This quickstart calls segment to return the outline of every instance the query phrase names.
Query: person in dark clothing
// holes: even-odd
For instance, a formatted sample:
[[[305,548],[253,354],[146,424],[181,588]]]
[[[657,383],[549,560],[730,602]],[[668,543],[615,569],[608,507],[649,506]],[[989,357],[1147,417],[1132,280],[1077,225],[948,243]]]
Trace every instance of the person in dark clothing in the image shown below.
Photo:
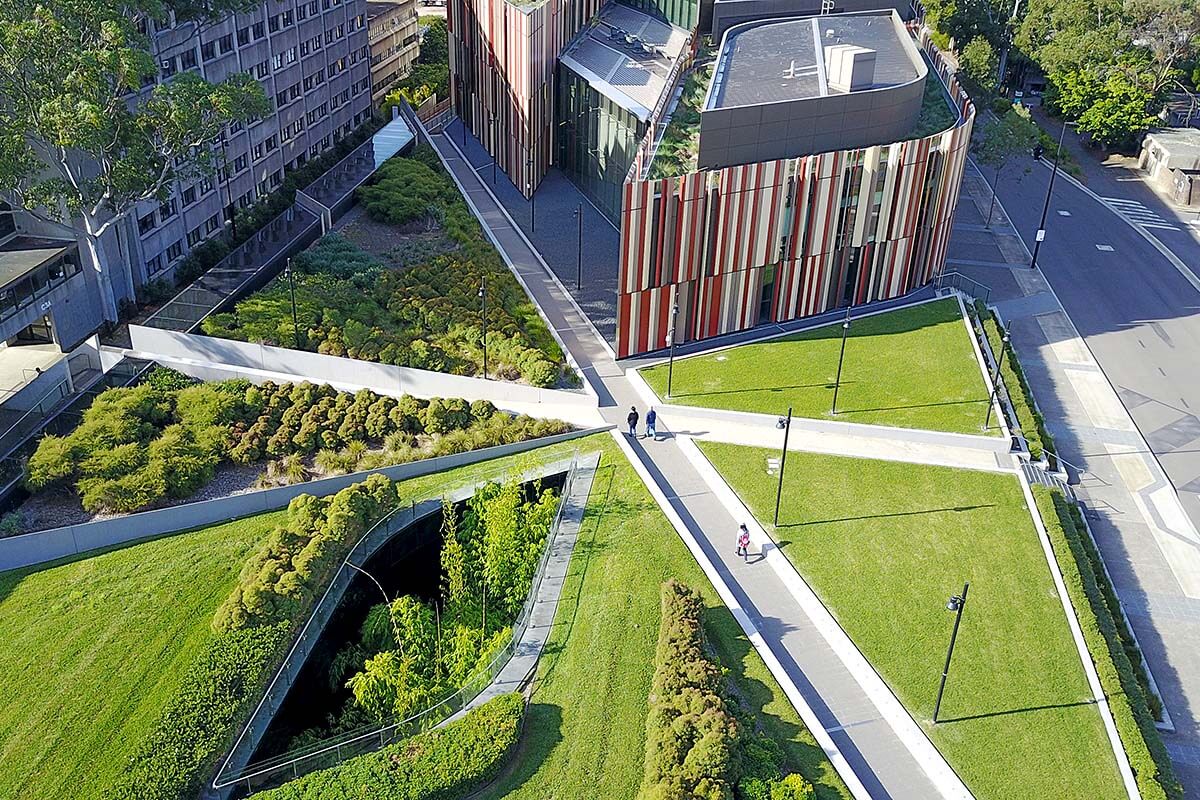
[[[645,436],[654,438],[656,441],[656,420],[657,416],[654,409],[650,408],[647,413],[645,420],[646,431]]]
[[[627,421],[629,432],[629,436],[632,438],[636,438],[636,429],[639,418],[639,414],[635,406],[630,408],[631,409],[627,417]]]

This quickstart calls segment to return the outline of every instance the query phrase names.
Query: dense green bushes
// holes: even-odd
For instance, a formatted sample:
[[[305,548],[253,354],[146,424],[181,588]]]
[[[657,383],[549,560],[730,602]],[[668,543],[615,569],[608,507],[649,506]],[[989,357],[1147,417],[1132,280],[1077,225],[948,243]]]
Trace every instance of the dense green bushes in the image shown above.
[[[296,457],[310,457],[328,473],[369,469],[523,440],[568,430],[564,423],[508,415],[486,402],[436,398],[426,401],[407,396],[397,399],[363,390],[351,395],[326,385],[265,383],[258,387],[241,380],[189,385],[168,370],[155,370],[143,385],[109,390],[98,396],[76,429],[65,437],[46,435],[28,461],[25,486],[34,492],[57,486],[74,486],[86,511],[127,514],[170,498],[186,499],[210,481],[221,462],[252,464],[268,459],[281,460],[272,473],[303,477],[304,467],[297,468]]]
[[[1043,416],[1035,407],[1033,395],[1011,342],[1007,344],[1003,343],[1004,331],[991,311],[985,308],[979,308],[977,303],[976,309],[994,356],[1000,359],[1001,347],[1005,347],[1006,355],[1000,372],[1017,416],[1016,424],[1027,441],[1031,457],[1041,459],[1044,454],[1052,457],[1054,445],[1052,437],[1046,429]]]
[[[721,665],[708,655],[702,622],[705,605],[698,592],[672,579],[662,586],[662,613],[654,679],[649,702],[645,773],[638,800],[799,800],[811,800],[816,796],[813,786],[799,774],[781,775],[782,754],[776,742],[754,731],[754,722],[724,697],[725,677]]]
[[[385,110],[399,103],[401,98],[407,101],[415,108],[428,98],[433,97],[435,101],[448,98],[450,81],[449,70],[448,27],[445,19],[425,17],[420,22],[429,24],[422,37],[419,55],[410,72],[385,98],[382,105]]]
[[[461,720],[387,747],[380,751],[349,760],[336,767],[307,775],[276,789],[254,795],[252,800],[349,800],[366,797],[382,800],[452,800],[463,797],[498,773],[515,746],[520,734],[524,704],[520,695],[513,693],[500,696],[473,710]]]
[[[1061,492],[1035,485],[1033,489],[1038,509],[1046,528],[1104,693],[1108,700],[1121,741],[1135,775],[1143,800],[1180,800],[1183,792],[1155,726],[1144,676],[1139,681],[1140,657],[1117,610],[1116,599],[1101,567],[1100,557],[1085,530],[1077,507],[1067,501]]]
[[[554,386],[564,374],[563,354],[510,270],[487,240],[449,178],[426,148],[410,158],[392,158],[358,191],[369,214],[379,221],[441,230],[449,241],[449,253],[435,247],[426,260],[394,269],[339,236],[330,235],[293,260],[300,347],[322,353],[457,374],[481,375],[483,361],[480,286],[486,279],[487,311],[488,377],[523,381],[538,386]],[[208,335],[294,348],[290,284],[281,278],[236,305],[233,312],[214,315],[204,321],[203,330]]]
[[[106,794],[105,800],[180,800],[197,796],[216,761],[229,746],[238,723],[249,713],[269,675],[271,666],[287,643],[291,627],[287,622],[274,625],[220,634],[210,643],[201,659],[190,668],[180,688],[163,712],[150,735],[141,742],[128,764],[122,781]]]

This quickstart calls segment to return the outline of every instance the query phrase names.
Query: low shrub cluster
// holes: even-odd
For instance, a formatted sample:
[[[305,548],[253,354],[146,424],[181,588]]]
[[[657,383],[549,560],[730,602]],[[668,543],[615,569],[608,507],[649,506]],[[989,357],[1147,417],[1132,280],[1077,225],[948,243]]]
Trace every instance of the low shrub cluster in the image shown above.
[[[442,230],[454,247],[432,249],[427,259],[398,268],[389,266],[338,235],[330,235],[293,260],[298,337],[293,325],[290,284],[281,278],[237,304],[234,311],[210,316],[202,325],[207,335],[288,347],[296,347],[327,354],[456,374],[481,375],[483,364],[483,330],[479,289],[486,282],[488,377],[523,381],[536,386],[554,386],[564,378],[564,356],[524,291],[487,240],[456,189],[427,148],[408,158],[393,158],[383,165],[360,191],[360,198],[371,217],[380,221]]]
[[[265,544],[245,566],[233,591],[217,611],[213,621],[214,630],[223,632],[268,626],[296,620],[323,589],[349,550],[373,524],[398,506],[399,500],[395,484],[381,474],[374,475],[325,499],[305,494],[294,498],[288,506],[286,523],[273,531]]]
[[[382,104],[383,109],[387,110],[393,105],[398,105],[402,98],[415,108],[428,98],[443,99],[449,96],[450,77],[449,72],[448,26],[444,18],[426,18],[420,22],[428,25],[421,38],[420,53],[409,74],[387,94]]]
[[[1158,700],[1150,692],[1140,665],[1140,655],[1118,611],[1117,600],[1101,566],[1100,557],[1084,528],[1078,507],[1068,501],[1061,492],[1035,485],[1033,489],[1038,509],[1044,523],[1101,684],[1142,797],[1147,800],[1181,800],[1183,792],[1154,723],[1154,707]]]
[[[976,308],[979,320],[982,324],[993,354],[999,359],[1002,346],[1007,351],[1001,370],[1001,375],[1017,416],[1016,424],[1027,441],[1031,457],[1041,459],[1044,454],[1052,457],[1054,448],[1053,438],[1046,429],[1044,417],[1036,408],[1032,392],[1011,342],[1007,344],[1003,343],[1004,330],[990,310],[977,303]]]
[[[721,665],[709,656],[702,621],[705,605],[698,592],[672,579],[662,586],[662,613],[654,679],[649,702],[645,772],[638,800],[813,800],[816,790],[801,774],[782,775],[783,756],[777,743],[755,731],[753,721],[740,714],[737,705],[727,701],[724,695],[725,678]]]
[[[464,797],[496,776],[515,747],[521,732],[524,704],[520,694],[510,693],[493,699],[470,712],[461,720],[389,746],[379,751],[351,759],[333,768],[309,774],[275,789],[253,795],[251,800],[348,800],[361,797],[382,798],[389,800],[453,800]]]
[[[280,623],[269,626],[225,633],[214,638],[200,659],[188,671],[180,688],[162,713],[153,730],[139,745],[128,763],[122,780],[107,793],[104,800],[181,800],[198,796],[217,760],[230,746],[238,724],[251,710],[270,675],[271,668],[289,640],[290,624]]]
[[[363,390],[351,395],[326,385],[265,383],[258,387],[238,380],[198,384],[172,371],[159,369],[138,387],[110,389],[99,395],[85,413],[79,426],[67,436],[45,435],[28,462],[24,485],[34,492],[57,486],[73,486],[86,510],[96,513],[128,513],[149,507],[167,498],[186,499],[210,481],[222,461],[249,464],[268,459],[281,459],[273,472],[303,479],[306,469],[294,459],[311,456],[327,473],[367,469],[528,439],[568,430],[564,423],[508,415],[487,402],[436,398],[426,401],[407,396],[397,399]]]

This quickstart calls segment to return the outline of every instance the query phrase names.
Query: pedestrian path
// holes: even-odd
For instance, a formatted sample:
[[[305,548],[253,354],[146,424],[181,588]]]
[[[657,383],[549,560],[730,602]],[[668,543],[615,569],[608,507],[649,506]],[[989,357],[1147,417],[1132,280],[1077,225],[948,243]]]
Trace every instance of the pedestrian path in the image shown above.
[[[734,554],[734,532],[747,515],[736,513],[728,498],[718,496],[685,448],[691,443],[669,438],[655,443],[614,435],[749,636],[857,798],[970,798],[967,789],[873,669],[792,568],[759,530],[758,544],[768,544],[763,561],[749,564]],[[559,281],[547,269],[451,139],[441,134],[432,137],[433,143],[490,236],[598,397],[605,420],[621,426],[629,408],[643,403],[637,391]]]

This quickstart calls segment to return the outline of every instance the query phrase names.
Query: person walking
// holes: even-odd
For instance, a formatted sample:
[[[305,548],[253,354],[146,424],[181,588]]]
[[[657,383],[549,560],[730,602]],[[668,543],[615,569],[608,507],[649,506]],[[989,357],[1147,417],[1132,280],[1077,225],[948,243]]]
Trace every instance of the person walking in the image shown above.
[[[631,406],[630,412],[627,416],[627,420],[629,435],[632,439],[637,437],[636,430],[637,424],[639,420],[639,414],[635,406]]]
[[[646,431],[645,436],[650,437],[656,440],[656,417],[657,419],[656,411],[651,407],[648,411],[645,420]]]
[[[750,542],[749,532],[746,524],[742,523],[739,528],[739,532],[737,540],[737,547],[736,554],[742,556],[744,561],[748,561],[748,546]]]

